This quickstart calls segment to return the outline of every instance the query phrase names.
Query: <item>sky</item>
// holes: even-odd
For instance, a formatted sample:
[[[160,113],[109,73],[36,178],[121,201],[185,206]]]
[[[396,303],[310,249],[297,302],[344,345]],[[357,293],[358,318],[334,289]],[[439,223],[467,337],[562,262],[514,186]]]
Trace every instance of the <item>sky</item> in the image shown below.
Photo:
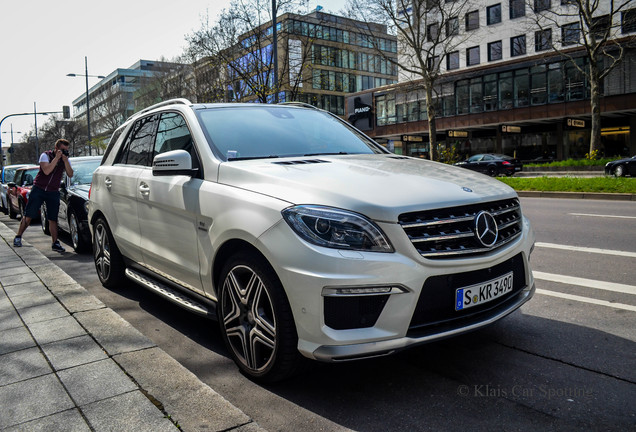
[[[91,0],[0,0],[0,120],[10,114],[34,112],[34,102],[36,112],[61,111],[64,104],[72,107],[72,101],[86,93],[85,77],[66,77],[68,73],[85,74],[85,56],[88,64],[88,75],[108,75],[118,68],[128,68],[141,59],[148,60],[172,59],[181,54],[186,46],[185,36],[199,28],[207,15],[212,23],[220,11],[229,5],[230,0],[110,0],[106,2]],[[2,148],[10,146],[13,127],[13,142],[21,142],[21,136],[34,129],[35,115],[8,117],[1,125]],[[338,13],[344,6],[346,0],[309,0],[311,10],[320,4],[326,12]],[[37,114],[38,128],[50,117]],[[96,78],[89,78],[89,88],[100,81]]]

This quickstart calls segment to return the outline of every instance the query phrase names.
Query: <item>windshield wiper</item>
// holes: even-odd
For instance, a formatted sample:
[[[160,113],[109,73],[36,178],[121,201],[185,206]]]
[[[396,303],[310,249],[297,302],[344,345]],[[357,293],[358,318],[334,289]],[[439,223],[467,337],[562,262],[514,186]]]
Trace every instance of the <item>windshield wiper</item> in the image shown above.
[[[323,153],[316,153],[304,154],[305,157],[313,156],[330,155],[347,155],[350,153],[344,152],[325,152]]]
[[[264,159],[279,158],[279,156],[277,155],[271,155],[267,156],[255,156],[237,157],[233,157],[227,158],[227,161],[238,161],[245,160]]]

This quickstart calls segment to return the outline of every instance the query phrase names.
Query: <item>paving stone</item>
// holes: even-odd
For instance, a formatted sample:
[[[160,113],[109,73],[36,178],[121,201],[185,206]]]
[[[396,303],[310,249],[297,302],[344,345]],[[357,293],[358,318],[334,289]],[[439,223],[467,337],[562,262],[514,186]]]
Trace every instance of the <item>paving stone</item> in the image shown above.
[[[35,342],[26,328],[22,326],[0,331],[0,355],[24,349],[35,346]]]
[[[48,261],[44,264],[31,266],[32,271],[36,273],[41,279],[49,288],[55,286],[63,285],[76,284],[76,281],[72,278],[65,272],[56,265]]]
[[[2,409],[2,415],[0,415],[0,430],[32,420],[37,419],[74,408],[74,404],[55,375],[49,374],[44,376],[0,387],[0,405]]]
[[[23,284],[31,282],[38,282],[39,280],[38,276],[32,272],[20,273],[15,274],[11,273],[4,274],[0,276],[0,283],[5,287],[12,285]]]
[[[58,303],[57,299],[51,294],[48,290],[44,289],[31,294],[25,295],[12,296],[11,300],[15,307],[19,312],[27,308],[37,306],[54,303]]]
[[[31,348],[6,354],[0,356],[0,363],[2,366],[0,369],[0,386],[11,384],[44,375],[52,373],[50,366],[38,348]]]
[[[88,311],[98,309],[102,309],[107,307],[98,298],[90,294],[80,285],[76,283],[66,285],[59,285],[49,287],[53,293],[64,306],[72,313]]]
[[[20,317],[28,325],[39,322],[46,321],[57,318],[58,318],[70,315],[59,302],[52,303],[27,307],[19,310]]]
[[[50,432],[54,431],[75,432],[90,432],[91,430],[82,416],[77,409],[72,409],[56,414],[14,426],[7,429],[3,429],[3,432]]]
[[[156,346],[153,342],[141,333],[113,311],[110,309],[106,308],[97,310],[77,313],[74,316],[80,323],[111,356],[121,353],[135,351]]]
[[[0,331],[19,327],[23,327],[23,323],[20,318],[20,317],[15,309],[8,299],[3,300],[5,301],[0,301]]]
[[[87,335],[55,342],[41,346],[43,350],[56,371],[58,371],[107,358],[107,356],[102,349],[90,336]]]
[[[58,373],[61,380],[76,403],[81,406],[136,390],[138,387],[122,370],[113,360],[109,359],[67,369]]]
[[[156,407],[139,391],[135,391],[130,393],[101,401],[82,407],[84,414],[95,431],[99,432],[104,431],[142,431],[165,432],[175,432],[179,429]],[[118,413],[118,415],[113,415],[113,413]]]
[[[75,337],[84,335],[87,333],[71,315],[63,317],[31,324],[29,328],[38,344],[42,345]]]
[[[42,292],[49,292],[39,279],[38,281],[16,285],[4,286],[4,290],[9,297],[24,295],[31,295],[36,294]]]

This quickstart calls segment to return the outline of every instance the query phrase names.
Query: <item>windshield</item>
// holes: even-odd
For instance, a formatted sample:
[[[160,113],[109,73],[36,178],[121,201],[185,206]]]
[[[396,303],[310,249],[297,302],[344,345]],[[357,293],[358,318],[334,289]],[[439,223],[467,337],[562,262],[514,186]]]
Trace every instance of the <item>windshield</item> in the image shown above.
[[[41,168],[37,167],[35,168],[31,168],[24,170],[24,173],[21,179],[21,182],[20,186],[29,186],[33,185],[33,182],[40,169]],[[20,180],[18,177],[19,173],[20,172],[16,173],[16,182],[17,184]]]
[[[243,106],[206,109],[196,112],[214,151],[228,161],[255,158],[326,155],[331,154],[362,154],[379,153],[383,151],[367,138],[351,129],[329,114],[316,110],[282,106],[263,105]]]
[[[71,185],[86,184],[90,184],[92,181],[92,176],[94,172],[101,163],[101,159],[92,160],[86,161],[75,161],[71,160],[72,167],[74,172],[70,182]]]

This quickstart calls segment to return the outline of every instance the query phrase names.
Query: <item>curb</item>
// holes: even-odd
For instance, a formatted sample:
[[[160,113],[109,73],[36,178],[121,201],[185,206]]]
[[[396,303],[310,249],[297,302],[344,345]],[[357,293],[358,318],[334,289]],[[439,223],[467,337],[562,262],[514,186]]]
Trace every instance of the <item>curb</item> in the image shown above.
[[[619,201],[636,201],[636,194],[603,193],[585,192],[563,192],[541,191],[516,191],[519,197],[551,198],[578,199],[608,200]]]
[[[220,431],[265,432],[258,424],[207,385],[84,288],[40,252],[23,239],[23,248],[14,248],[11,243],[15,233],[0,221],[0,361],[3,365],[0,375],[0,404],[3,408],[0,430],[81,430],[104,431],[118,430],[187,431]]]

